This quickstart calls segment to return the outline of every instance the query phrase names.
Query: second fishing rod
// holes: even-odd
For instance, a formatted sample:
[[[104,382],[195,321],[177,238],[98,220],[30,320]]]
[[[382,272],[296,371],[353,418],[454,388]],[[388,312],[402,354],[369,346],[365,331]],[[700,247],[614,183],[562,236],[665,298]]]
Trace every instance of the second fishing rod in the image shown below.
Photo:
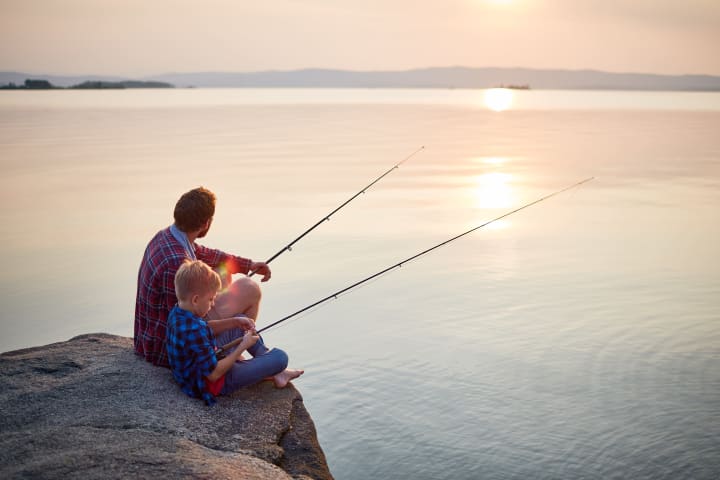
[[[322,299],[307,306],[285,317],[262,328],[256,331],[258,334],[276,326],[292,318],[339,296],[353,289],[390,271],[403,266],[403,265],[474,232],[484,227],[555,196],[591,181],[595,177],[590,177],[533,201],[466,231],[422,251],[397,263],[327,296]],[[225,355],[225,352],[241,343],[242,337],[219,348],[216,352],[219,358]]]
[[[397,169],[408,160],[424,149],[426,147],[422,146],[386,171],[360,190],[339,206],[322,218],[296,238],[281,249],[267,260],[265,261],[266,265],[270,263],[275,259],[286,251],[291,251],[294,245],[324,222],[329,221],[332,216],[370,188],[393,171]],[[257,272],[252,270],[247,276],[251,277]]]

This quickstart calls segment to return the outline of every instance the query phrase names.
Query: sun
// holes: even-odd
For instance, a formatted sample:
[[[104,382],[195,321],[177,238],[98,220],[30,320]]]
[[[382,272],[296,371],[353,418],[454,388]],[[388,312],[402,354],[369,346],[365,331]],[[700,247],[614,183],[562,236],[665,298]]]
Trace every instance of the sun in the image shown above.
[[[518,9],[522,9],[522,4],[524,0],[470,0],[482,7],[494,10],[502,10],[513,11]]]

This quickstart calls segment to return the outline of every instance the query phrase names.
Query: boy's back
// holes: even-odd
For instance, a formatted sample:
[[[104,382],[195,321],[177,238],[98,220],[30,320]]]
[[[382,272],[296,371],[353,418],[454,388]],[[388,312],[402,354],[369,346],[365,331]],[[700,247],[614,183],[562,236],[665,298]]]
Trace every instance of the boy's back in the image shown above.
[[[214,403],[213,395],[208,392],[206,378],[216,368],[217,360],[215,353],[216,341],[213,333],[204,320],[191,312],[183,309],[176,305],[171,311],[167,321],[167,350],[170,367],[176,380],[184,392],[193,397],[202,398],[209,404]]]

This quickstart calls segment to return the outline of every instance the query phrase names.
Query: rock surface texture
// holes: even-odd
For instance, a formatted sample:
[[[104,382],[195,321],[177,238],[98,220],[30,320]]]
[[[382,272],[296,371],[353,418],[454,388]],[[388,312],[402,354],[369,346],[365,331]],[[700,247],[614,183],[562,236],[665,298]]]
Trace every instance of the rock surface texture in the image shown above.
[[[218,397],[218,403],[211,407],[182,393],[167,369],[152,366],[132,353],[132,339],[104,334],[92,334],[45,346],[0,354],[0,478],[149,478],[332,479],[312,421],[297,390],[292,386],[277,390],[271,382],[264,382],[226,397]]]

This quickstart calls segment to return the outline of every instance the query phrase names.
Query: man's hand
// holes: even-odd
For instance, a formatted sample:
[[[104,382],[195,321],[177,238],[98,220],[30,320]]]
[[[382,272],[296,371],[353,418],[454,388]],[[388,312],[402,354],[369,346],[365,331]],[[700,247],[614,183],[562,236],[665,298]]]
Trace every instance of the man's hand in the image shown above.
[[[263,275],[261,282],[265,282],[271,279],[271,271],[269,266],[264,262],[252,262],[250,266],[250,272],[254,274],[259,274]]]

